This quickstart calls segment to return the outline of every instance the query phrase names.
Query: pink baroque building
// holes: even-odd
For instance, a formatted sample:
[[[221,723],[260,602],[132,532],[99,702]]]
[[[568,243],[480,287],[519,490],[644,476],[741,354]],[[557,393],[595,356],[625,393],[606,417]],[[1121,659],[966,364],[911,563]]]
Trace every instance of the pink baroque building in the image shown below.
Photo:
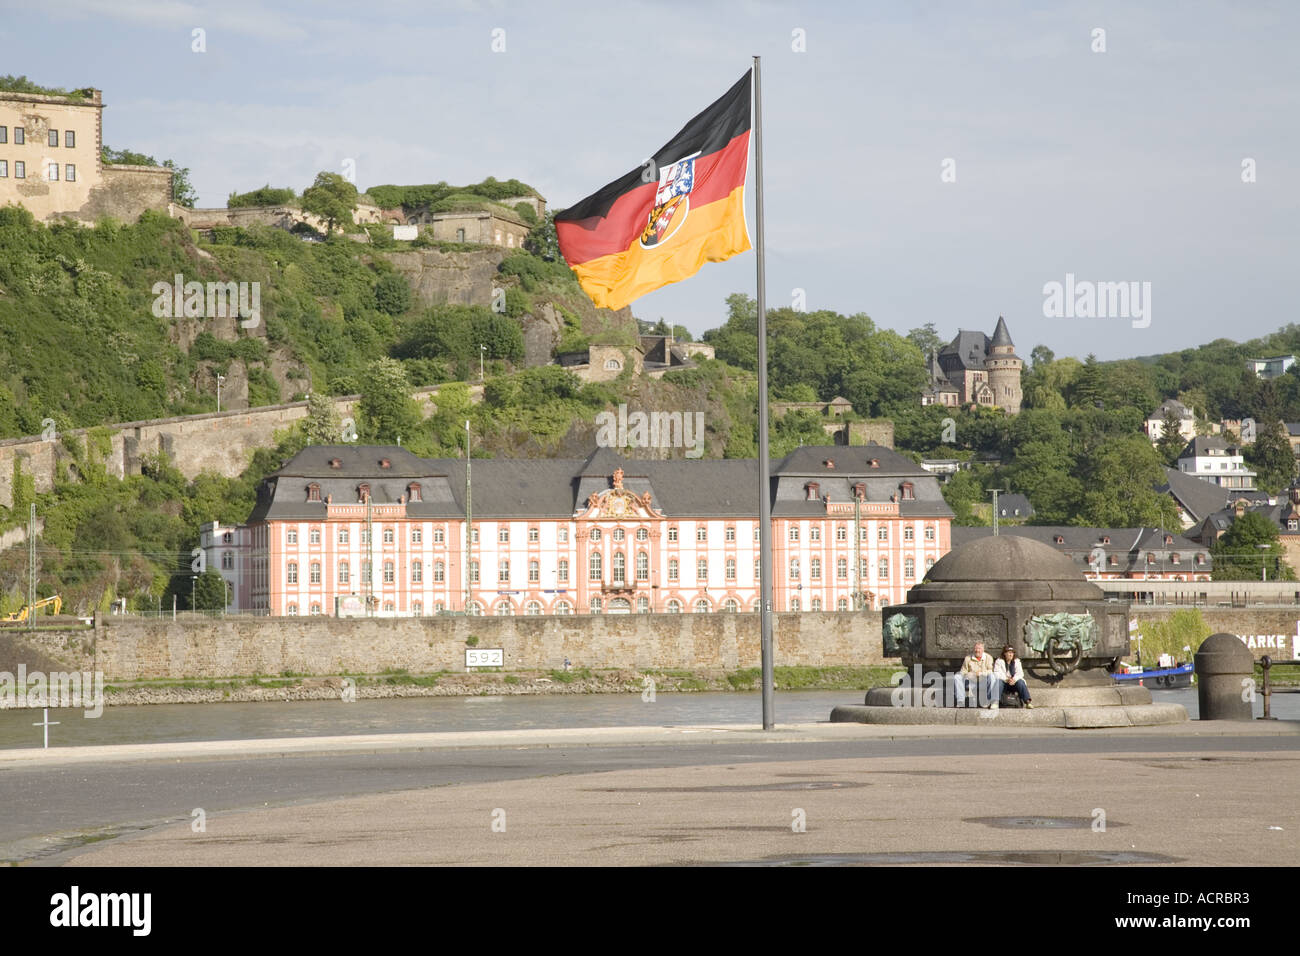
[[[245,525],[204,535],[207,561],[240,585],[230,608],[274,615],[428,615],[447,612],[500,615],[735,612],[756,610],[759,601],[757,460],[628,460],[605,448],[583,460],[477,459],[471,463],[471,534],[466,535],[466,462],[462,459],[425,460],[400,447],[340,445],[308,447],[260,484],[256,506]],[[906,593],[951,546],[951,513],[940,493],[937,479],[907,459],[880,445],[803,447],[771,465],[774,600],[776,611],[847,611],[903,602]]]

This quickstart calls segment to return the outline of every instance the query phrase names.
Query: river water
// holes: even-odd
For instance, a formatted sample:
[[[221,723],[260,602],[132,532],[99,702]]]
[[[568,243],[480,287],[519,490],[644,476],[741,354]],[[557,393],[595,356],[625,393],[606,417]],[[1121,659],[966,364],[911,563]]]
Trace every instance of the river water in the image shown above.
[[[547,696],[437,697],[279,702],[150,705],[105,707],[101,717],[88,720],[79,709],[50,709],[49,719],[60,723],[49,728],[51,747],[339,735],[632,726],[669,726],[727,724],[761,725],[761,698],[758,693],[702,692],[698,693],[658,693],[654,702],[643,702],[639,693]],[[834,705],[862,703],[862,691],[788,691],[775,694],[775,716],[778,724],[826,721]],[[0,750],[42,746],[41,710],[0,710]],[[1300,690],[1273,694],[1272,715],[1283,719],[1300,720]],[[1193,720],[1197,715],[1196,688],[1152,691],[1155,701],[1183,704]],[[1255,714],[1262,715],[1262,702],[1256,699]]]

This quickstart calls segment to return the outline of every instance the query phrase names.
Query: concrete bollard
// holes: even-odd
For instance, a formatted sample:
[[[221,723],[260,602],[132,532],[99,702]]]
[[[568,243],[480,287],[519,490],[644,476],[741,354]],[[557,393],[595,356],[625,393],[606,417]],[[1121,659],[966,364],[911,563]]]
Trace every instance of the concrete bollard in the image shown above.
[[[1199,720],[1253,720],[1253,682],[1254,656],[1240,639],[1231,634],[1219,633],[1206,638],[1196,653],[1194,664],[1198,688]]]

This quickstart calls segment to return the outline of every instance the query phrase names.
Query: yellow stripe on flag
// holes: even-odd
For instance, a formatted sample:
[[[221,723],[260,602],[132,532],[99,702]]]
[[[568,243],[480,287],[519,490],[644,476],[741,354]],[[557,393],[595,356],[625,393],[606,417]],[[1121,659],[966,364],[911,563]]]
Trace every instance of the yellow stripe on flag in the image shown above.
[[[750,249],[744,214],[744,188],[742,184],[723,199],[698,208],[692,207],[678,231],[658,247],[645,248],[637,241],[627,250],[588,261],[572,267],[582,287],[598,307],[618,310],[646,293],[692,276],[707,262],[722,261]]]

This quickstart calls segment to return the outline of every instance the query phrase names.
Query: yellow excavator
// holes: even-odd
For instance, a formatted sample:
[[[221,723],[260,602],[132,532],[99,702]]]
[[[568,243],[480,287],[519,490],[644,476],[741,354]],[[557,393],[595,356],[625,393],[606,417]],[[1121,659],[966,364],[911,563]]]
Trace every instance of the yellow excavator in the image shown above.
[[[29,617],[47,606],[53,605],[53,615],[61,614],[62,604],[61,596],[55,595],[36,602],[8,615],[3,619],[6,623],[27,621]]]

